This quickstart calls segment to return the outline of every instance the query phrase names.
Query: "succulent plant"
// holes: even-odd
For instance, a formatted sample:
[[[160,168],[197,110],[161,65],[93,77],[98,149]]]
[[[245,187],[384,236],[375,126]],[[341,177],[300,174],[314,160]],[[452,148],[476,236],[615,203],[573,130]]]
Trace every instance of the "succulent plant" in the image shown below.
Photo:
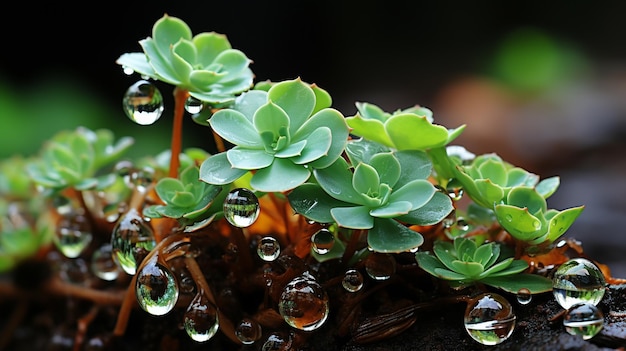
[[[251,88],[253,81],[253,74],[249,67],[251,61],[239,50],[233,49],[225,35],[214,32],[204,32],[192,37],[192,31],[186,23],[178,18],[166,14],[156,21],[152,29],[152,36],[139,41],[144,53],[125,53],[118,58],[117,63],[142,75],[171,84],[181,89],[188,91],[191,96],[199,100],[215,104],[222,104],[232,101],[236,95]]]
[[[293,189],[308,180],[312,170],[328,167],[339,158],[345,147],[349,130],[341,113],[334,109],[327,107],[321,108],[317,103],[315,89],[298,78],[273,84],[266,93],[264,90],[254,90],[243,94],[238,98],[233,107],[220,110],[211,117],[209,122],[214,131],[224,139],[236,145],[229,150],[207,158],[202,164],[200,170],[200,179],[211,184],[222,185],[231,183],[250,171],[254,171],[249,183],[255,190],[265,192],[281,192]]]
[[[416,259],[420,267],[435,277],[449,281],[453,287],[461,288],[472,284],[481,283],[499,288],[512,293],[517,293],[522,289],[528,289],[532,294],[550,291],[552,287],[552,281],[539,275],[522,273],[530,266],[526,261],[502,255],[501,246],[497,242],[479,243],[470,238],[458,237],[453,242],[440,240],[435,242],[433,248],[434,255],[429,252],[416,252]]]

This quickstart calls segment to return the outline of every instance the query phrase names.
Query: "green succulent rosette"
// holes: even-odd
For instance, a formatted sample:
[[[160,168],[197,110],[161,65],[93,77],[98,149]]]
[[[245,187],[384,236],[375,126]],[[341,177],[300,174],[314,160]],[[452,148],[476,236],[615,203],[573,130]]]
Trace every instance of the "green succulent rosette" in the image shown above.
[[[276,83],[267,90],[252,90],[239,96],[231,108],[219,110],[209,120],[210,126],[220,137],[235,145],[231,149],[209,157],[200,165],[200,179],[210,184],[221,185],[229,184],[251,171],[250,185],[253,189],[263,192],[283,192],[294,188],[302,184],[310,177],[312,170],[328,167],[341,156],[346,144],[349,130],[342,114],[336,110],[326,106],[320,106],[317,101],[316,87],[297,79]]]
[[[528,289],[532,294],[550,291],[552,287],[552,281],[545,277],[534,274],[522,273],[529,267],[527,262],[502,255],[500,244],[493,242],[478,244],[474,240],[464,237],[457,237],[453,242],[438,240],[433,244],[433,252],[416,252],[416,259],[419,266],[428,273],[436,277],[450,282],[451,287],[462,288],[475,283],[481,283],[505,290],[511,293],[517,293],[523,289]]]
[[[288,198],[295,211],[311,220],[323,223],[337,223],[340,227],[367,230],[367,239],[370,249],[379,252],[402,252],[412,250],[420,246],[424,239],[420,233],[407,227],[408,224],[430,225],[440,221],[453,210],[450,197],[440,192],[426,179],[430,173],[431,165],[426,155],[419,151],[381,152],[371,155],[377,149],[372,143],[348,148],[356,165],[353,169],[344,158],[339,158],[330,167],[314,170],[315,182],[306,183],[289,193]]]
[[[461,134],[466,125],[448,131],[444,126],[433,124],[433,112],[424,107],[418,106],[407,109],[396,111],[392,113],[387,113],[377,106],[369,103],[356,103],[358,112],[355,116],[347,117],[346,121],[351,128],[351,134],[359,136],[397,150],[425,150],[445,146]]]
[[[140,41],[140,45],[143,49],[143,53],[127,53],[120,56],[116,62],[125,68],[129,68],[142,75],[171,84],[181,89],[187,90],[191,96],[199,100],[215,104],[231,102],[236,95],[251,88],[254,76],[249,67],[251,60],[241,51],[233,48],[225,35],[214,32],[204,32],[193,36],[189,26],[180,19],[166,14],[156,21],[152,29],[152,36]]]

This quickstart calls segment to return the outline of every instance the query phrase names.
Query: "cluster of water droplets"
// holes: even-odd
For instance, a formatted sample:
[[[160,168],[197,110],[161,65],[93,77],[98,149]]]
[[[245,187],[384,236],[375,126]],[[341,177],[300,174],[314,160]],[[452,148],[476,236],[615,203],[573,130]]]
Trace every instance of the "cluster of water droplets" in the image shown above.
[[[498,294],[494,293],[483,293],[471,300],[467,305],[464,318],[464,325],[467,332],[474,340],[484,345],[497,345],[508,339],[512,334],[515,327],[516,316],[511,305],[505,298]]]
[[[563,320],[563,324],[567,332],[573,335],[578,335],[585,339],[589,339],[593,337],[603,328],[604,316],[602,312],[597,306],[604,296],[606,288],[606,281],[602,272],[594,263],[584,258],[574,258],[560,265],[553,275],[553,294],[557,302],[566,310]]]

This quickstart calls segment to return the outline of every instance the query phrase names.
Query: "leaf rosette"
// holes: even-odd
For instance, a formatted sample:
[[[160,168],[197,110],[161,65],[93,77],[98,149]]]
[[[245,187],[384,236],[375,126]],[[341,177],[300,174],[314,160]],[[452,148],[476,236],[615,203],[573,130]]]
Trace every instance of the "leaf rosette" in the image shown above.
[[[191,96],[202,101],[216,104],[231,102],[236,95],[251,88],[254,76],[249,67],[250,61],[242,51],[233,48],[225,35],[214,32],[203,32],[192,37],[192,32],[187,24],[179,18],[166,15],[155,22],[152,31],[152,36],[139,41],[144,53],[127,53],[120,56],[116,62],[125,68],[129,68],[142,75],[174,85],[181,89],[188,90]]]
[[[505,290],[512,293],[517,293],[522,289],[528,289],[532,294],[550,291],[552,287],[551,280],[540,275],[523,273],[528,267],[528,263],[523,260],[516,260],[512,257],[503,257],[500,244],[493,242],[485,243],[478,245],[474,240],[463,237],[458,237],[453,242],[438,240],[433,244],[433,253],[427,252],[416,252],[416,259],[420,267],[430,274],[438,278],[449,281],[452,287],[461,288],[477,283],[481,283]]]
[[[360,144],[357,149],[350,147],[352,158],[357,164],[354,170],[344,158],[337,159],[330,167],[314,170],[316,183],[307,183],[293,190],[288,196],[291,205],[297,213],[317,222],[326,223],[334,222],[345,228],[368,230],[367,239],[370,249],[379,252],[402,252],[414,249],[420,246],[424,239],[420,233],[407,227],[404,223],[426,225],[437,223],[453,210],[449,197],[441,193],[427,180],[431,167],[430,162],[425,154],[419,151],[379,152],[370,157],[369,153],[376,150]]]
[[[425,150],[445,146],[461,134],[464,129],[465,125],[449,130],[443,126],[434,124],[432,111],[424,107],[418,106],[403,110],[399,110],[392,113],[387,113],[377,106],[369,103],[357,103],[357,115],[345,118],[351,129],[350,133],[398,150]]]
[[[268,91],[254,90],[247,92],[238,97],[232,108],[219,110],[209,120],[210,125],[217,134],[234,145],[231,149],[209,157],[202,163],[200,170],[200,178],[207,183],[221,185],[231,183],[249,172],[253,172],[249,186],[260,192],[281,192],[290,190],[302,184],[310,177],[312,169],[320,169],[330,166],[342,153],[347,142],[349,129],[342,114],[336,110],[326,106],[318,106],[315,89],[320,89],[303,82],[298,78],[273,84]]]

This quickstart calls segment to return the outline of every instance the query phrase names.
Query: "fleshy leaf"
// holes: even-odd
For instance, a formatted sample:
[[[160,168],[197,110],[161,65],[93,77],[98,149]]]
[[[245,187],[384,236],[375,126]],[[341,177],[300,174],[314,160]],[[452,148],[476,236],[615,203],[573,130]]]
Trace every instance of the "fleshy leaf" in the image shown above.
[[[396,219],[400,221],[412,224],[427,226],[428,225],[432,225],[438,223],[450,214],[454,208],[450,197],[440,192],[435,192],[428,203],[415,210],[409,212],[408,214],[397,217]]]
[[[370,210],[370,215],[374,217],[383,218],[394,218],[400,215],[408,213],[410,211],[412,204],[408,201],[398,201],[394,202],[391,202],[386,205]]]
[[[410,229],[397,222],[396,220],[383,218],[375,218],[373,227],[368,232],[367,241],[368,239],[368,245],[372,250],[377,252],[394,253],[409,251],[417,248],[423,244],[424,238],[420,233]]]
[[[209,119],[209,123],[214,131],[224,139],[236,145],[244,146],[248,148],[255,148],[259,149],[263,147],[262,141],[254,125],[240,112],[229,109],[225,109],[217,112]]]
[[[426,117],[408,113],[395,115],[389,118],[385,124],[385,129],[387,134],[395,146],[399,150],[423,150],[444,145],[448,139],[448,130],[444,127],[430,123]]]
[[[249,170],[253,170],[268,167],[273,161],[275,158],[264,150],[260,149],[246,149],[236,146],[226,151],[226,153],[229,163],[235,168]]]
[[[268,100],[279,106],[289,117],[291,124],[289,127],[289,133],[293,136],[297,131],[311,115],[315,106],[315,94],[309,85],[298,79],[280,82],[272,86],[268,92]]]
[[[427,180],[417,179],[406,184],[392,192],[389,201],[395,202],[398,201],[407,201],[411,203],[411,207],[410,210],[414,210],[428,203],[436,191],[435,187]]]
[[[393,154],[389,152],[381,153],[372,156],[368,163],[374,168],[375,168],[380,178],[380,183],[384,183],[392,187],[396,184],[400,177],[401,171],[401,167],[400,163]]]
[[[366,119],[357,114],[356,116],[345,118],[346,122],[351,129],[351,133],[364,138],[391,148],[395,147],[392,141],[385,131],[385,127],[382,121],[374,119]]]
[[[291,206],[295,212],[300,214],[311,220],[321,223],[332,223],[334,220],[331,214],[331,209],[337,207],[347,206],[347,204],[331,197],[317,184],[309,183],[305,183],[292,190],[287,196]]]
[[[368,195],[379,190],[380,180],[378,174],[374,168],[368,164],[362,163],[356,166],[353,176],[352,182],[352,186],[354,190],[360,193]]]
[[[228,184],[236,180],[245,174],[247,170],[240,169],[232,167],[229,161],[228,161],[226,152],[222,152],[222,153],[209,157],[201,164],[199,175],[201,180],[210,184],[223,185]]]
[[[535,274],[517,274],[513,278],[508,276],[506,277],[488,277],[480,280],[485,284],[501,289],[512,294],[516,294],[523,289],[528,289],[533,294],[537,294],[552,291],[552,280],[543,276]]]
[[[331,214],[335,222],[340,226],[345,228],[358,229],[369,229],[373,227],[374,223],[374,219],[370,215],[369,208],[362,206],[355,206],[353,207],[338,207],[331,209]]]
[[[363,202],[359,193],[355,191],[352,185],[352,173],[348,164],[343,158],[338,158],[331,166],[321,169],[316,169],[313,171],[317,181],[324,190],[331,196],[339,200],[347,203],[362,204]]]
[[[278,158],[274,158],[273,164],[265,168],[257,170],[250,181],[251,186],[257,191],[268,192],[281,192],[290,190],[304,183],[309,177],[311,173],[308,169],[303,166],[294,164],[291,160]]]
[[[567,230],[584,210],[584,206],[578,206],[561,211],[549,220],[548,239],[551,242],[553,242],[566,232]]]

